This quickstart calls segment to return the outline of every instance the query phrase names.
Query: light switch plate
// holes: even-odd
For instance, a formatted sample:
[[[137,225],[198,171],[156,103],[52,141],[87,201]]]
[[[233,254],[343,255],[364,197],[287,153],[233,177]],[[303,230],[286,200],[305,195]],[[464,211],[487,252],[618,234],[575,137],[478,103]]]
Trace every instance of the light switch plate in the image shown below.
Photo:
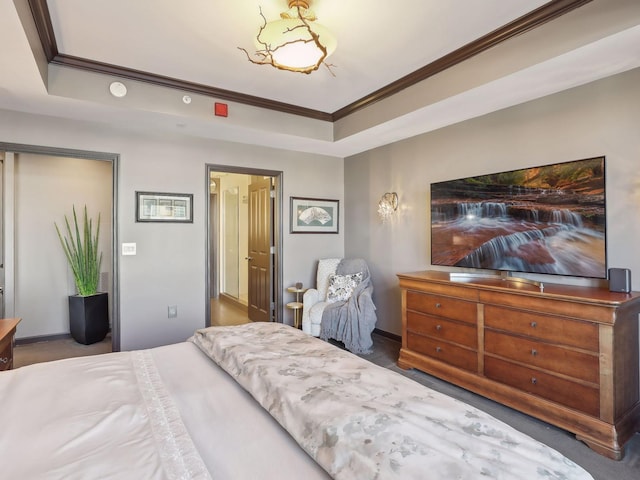
[[[122,243],[122,254],[123,256],[128,255],[136,255],[136,243]]]

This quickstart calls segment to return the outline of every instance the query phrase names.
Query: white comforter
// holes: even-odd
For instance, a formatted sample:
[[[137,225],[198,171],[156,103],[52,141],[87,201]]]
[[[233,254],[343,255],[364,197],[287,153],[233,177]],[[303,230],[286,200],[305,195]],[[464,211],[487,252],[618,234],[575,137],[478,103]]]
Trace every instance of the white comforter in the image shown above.
[[[0,475],[8,479],[106,479],[125,478],[150,480],[179,479],[211,479],[207,469],[196,451],[174,404],[163,385],[149,351],[118,353],[31,366],[0,374],[0,407],[2,411],[2,434],[0,438],[0,451],[3,459]]]
[[[285,325],[259,323],[244,326],[211,328],[198,331],[191,340],[232,376],[264,407],[333,478],[346,480],[395,479],[461,479],[584,480],[592,478],[587,472],[554,450],[475,408],[425,387],[396,373],[380,367]]]
[[[326,480],[328,476],[249,394],[192,343],[184,342],[139,352],[123,352],[37,364],[0,373],[0,479],[23,480],[150,480],[183,479],[248,480]]]

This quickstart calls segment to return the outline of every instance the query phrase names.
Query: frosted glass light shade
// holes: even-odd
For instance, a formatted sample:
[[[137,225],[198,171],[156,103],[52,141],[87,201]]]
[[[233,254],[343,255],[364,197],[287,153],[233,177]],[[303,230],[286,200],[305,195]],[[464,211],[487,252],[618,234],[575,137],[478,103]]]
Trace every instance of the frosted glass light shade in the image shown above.
[[[393,214],[397,211],[398,207],[398,197],[396,192],[386,192],[381,198],[379,202],[377,211],[380,218],[384,221],[389,220]]]
[[[267,23],[256,42],[256,47],[260,50],[264,50],[266,44],[275,62],[279,64],[294,68],[308,68],[317,64],[322,55],[322,51],[317,47],[304,23],[298,18],[291,19],[280,19]],[[327,50],[327,56],[331,55],[337,47],[337,40],[327,28],[314,22],[308,21],[310,28],[319,36],[319,41]]]

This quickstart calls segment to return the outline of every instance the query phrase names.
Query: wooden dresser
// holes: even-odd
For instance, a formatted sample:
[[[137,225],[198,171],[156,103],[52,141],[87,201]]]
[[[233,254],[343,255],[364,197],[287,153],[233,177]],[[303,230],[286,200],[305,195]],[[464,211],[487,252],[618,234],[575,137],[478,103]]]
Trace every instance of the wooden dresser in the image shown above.
[[[639,333],[640,292],[614,293],[606,289],[543,283],[543,287],[515,280],[497,278],[463,277],[451,279],[447,272],[426,271],[398,275],[402,294],[402,344],[398,364],[402,368],[416,368],[572,432],[594,450],[613,459],[622,459],[624,443],[640,428]]]
[[[16,328],[21,319],[17,318],[13,318],[9,319],[0,319],[0,371],[13,369],[13,353],[14,339]]]

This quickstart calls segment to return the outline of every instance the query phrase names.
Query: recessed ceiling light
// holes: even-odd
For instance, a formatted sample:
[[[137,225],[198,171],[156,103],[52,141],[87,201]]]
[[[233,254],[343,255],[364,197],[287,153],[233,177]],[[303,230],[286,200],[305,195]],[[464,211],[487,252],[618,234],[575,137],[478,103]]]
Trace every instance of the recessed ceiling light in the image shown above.
[[[112,82],[109,87],[110,93],[115,97],[120,98],[124,97],[127,93],[127,89],[125,85],[123,83],[119,82]]]
[[[182,101],[186,104],[190,104],[192,100],[190,96],[189,95],[185,95],[182,97]]]

